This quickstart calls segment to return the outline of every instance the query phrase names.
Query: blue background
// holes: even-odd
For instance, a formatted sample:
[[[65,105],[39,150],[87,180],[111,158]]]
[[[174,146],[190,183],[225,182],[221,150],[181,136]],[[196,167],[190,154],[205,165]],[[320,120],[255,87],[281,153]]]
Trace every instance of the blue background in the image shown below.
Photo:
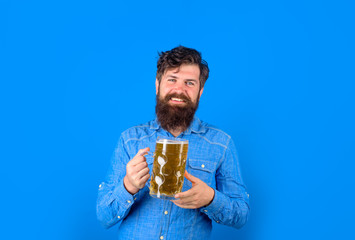
[[[354,4],[349,1],[165,1],[136,1],[129,3],[121,1],[8,1],[0,2],[0,43],[1,169],[1,239],[115,239],[117,229],[104,230],[96,220],[95,207],[98,186],[105,176],[109,162],[120,133],[127,128],[154,118],[155,94],[155,77],[157,52],[168,50],[180,44],[198,49],[209,64],[211,72],[205,88],[197,115],[202,119],[228,132],[236,141],[244,180],[251,198],[251,213],[249,222],[241,231],[214,224],[213,239],[275,240],[280,239],[355,239],[354,226],[354,159],[354,79],[354,41]]]

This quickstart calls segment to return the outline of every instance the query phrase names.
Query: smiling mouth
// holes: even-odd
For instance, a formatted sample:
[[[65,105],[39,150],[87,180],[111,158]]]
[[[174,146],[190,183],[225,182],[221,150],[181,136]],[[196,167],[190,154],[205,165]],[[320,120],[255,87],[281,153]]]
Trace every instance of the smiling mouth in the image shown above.
[[[174,102],[184,103],[186,101],[180,98],[173,97],[169,99]]]

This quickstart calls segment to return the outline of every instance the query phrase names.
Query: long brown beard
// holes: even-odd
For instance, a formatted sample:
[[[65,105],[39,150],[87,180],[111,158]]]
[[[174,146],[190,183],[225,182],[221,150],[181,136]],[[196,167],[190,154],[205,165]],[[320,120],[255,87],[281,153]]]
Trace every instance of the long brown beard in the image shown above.
[[[161,126],[167,131],[172,130],[178,130],[185,131],[189,127],[193,120],[196,111],[198,107],[199,99],[198,97],[195,104],[186,96],[182,94],[171,94],[166,96],[162,100],[160,97],[160,92],[157,93],[156,100],[156,107],[155,109],[158,120]],[[186,104],[183,106],[172,106],[167,102],[173,97],[179,98],[184,100]]]

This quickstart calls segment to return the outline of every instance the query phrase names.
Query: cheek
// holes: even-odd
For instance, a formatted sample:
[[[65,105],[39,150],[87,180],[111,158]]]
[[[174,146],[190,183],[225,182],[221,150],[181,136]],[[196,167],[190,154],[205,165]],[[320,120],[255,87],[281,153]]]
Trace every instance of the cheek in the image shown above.
[[[161,87],[159,90],[159,97],[161,98],[165,98],[167,94],[171,93],[170,92],[170,89],[169,88]]]
[[[197,92],[195,91],[191,91],[187,93],[189,94],[189,96],[192,101],[196,102],[199,96],[198,90]]]
[[[166,86],[168,87],[161,88],[160,90],[162,94],[162,95],[166,96],[167,94],[171,94],[174,90],[174,88],[170,87]]]

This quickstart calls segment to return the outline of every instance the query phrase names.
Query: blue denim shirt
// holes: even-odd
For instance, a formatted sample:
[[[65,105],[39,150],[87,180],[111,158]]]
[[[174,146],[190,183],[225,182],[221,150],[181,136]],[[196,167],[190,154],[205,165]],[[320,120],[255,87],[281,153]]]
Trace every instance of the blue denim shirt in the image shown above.
[[[137,240],[142,239],[189,240],[208,239],[212,229],[212,221],[237,228],[241,227],[246,223],[249,212],[249,198],[240,173],[238,160],[235,146],[230,136],[218,129],[211,126],[195,117],[190,127],[178,136],[189,141],[188,157],[186,165],[187,172],[202,180],[216,191],[213,201],[208,206],[197,209],[182,209],[170,201],[153,198],[149,194],[149,179],[144,188],[134,195],[129,194],[123,185],[123,179],[126,173],[126,164],[137,154],[138,150],[148,147],[154,152],[157,136],[173,136],[159,125],[156,119],[145,124],[133,127],[123,132],[120,137],[106,181],[101,183],[98,190],[97,211],[98,218],[103,225],[108,228],[115,225],[119,228],[118,233],[120,239],[131,239]],[[192,188],[192,183],[185,178],[182,192]],[[152,175],[153,157],[147,154],[146,158]]]

